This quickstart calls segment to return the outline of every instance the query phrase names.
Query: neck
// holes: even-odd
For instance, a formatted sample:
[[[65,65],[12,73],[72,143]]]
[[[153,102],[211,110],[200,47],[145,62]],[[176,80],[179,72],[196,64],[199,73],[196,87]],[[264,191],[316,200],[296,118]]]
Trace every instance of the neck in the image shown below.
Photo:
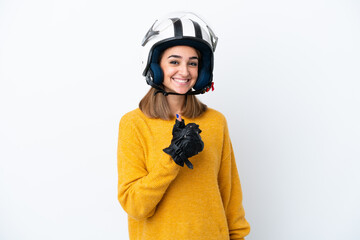
[[[185,103],[185,100],[186,96],[182,95],[167,95],[166,98],[170,108],[170,110],[174,117],[176,114],[180,114],[181,115],[183,107]]]

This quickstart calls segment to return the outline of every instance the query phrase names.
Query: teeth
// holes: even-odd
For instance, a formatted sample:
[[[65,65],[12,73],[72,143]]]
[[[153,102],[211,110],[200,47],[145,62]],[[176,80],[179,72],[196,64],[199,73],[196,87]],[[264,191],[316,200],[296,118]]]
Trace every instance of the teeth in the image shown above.
[[[177,82],[184,83],[188,82],[188,79],[183,79],[185,80],[181,79],[174,79],[176,78],[172,79]]]

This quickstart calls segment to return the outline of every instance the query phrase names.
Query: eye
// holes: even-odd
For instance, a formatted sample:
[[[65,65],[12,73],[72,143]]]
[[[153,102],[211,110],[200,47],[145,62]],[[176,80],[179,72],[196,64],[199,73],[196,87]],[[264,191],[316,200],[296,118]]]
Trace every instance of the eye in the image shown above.
[[[190,62],[189,64],[190,66],[194,66],[194,67],[198,66],[198,63],[196,62]]]
[[[173,60],[168,63],[173,64],[175,65],[180,63],[179,62],[175,60]]]

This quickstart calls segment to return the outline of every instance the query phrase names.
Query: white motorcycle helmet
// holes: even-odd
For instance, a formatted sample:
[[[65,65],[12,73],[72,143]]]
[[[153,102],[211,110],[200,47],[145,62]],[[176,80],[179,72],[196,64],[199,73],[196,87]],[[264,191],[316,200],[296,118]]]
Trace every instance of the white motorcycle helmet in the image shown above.
[[[143,66],[143,74],[146,78],[147,83],[158,90],[156,93],[160,92],[166,95],[170,94],[183,95],[178,93],[166,92],[162,89],[163,76],[163,72],[159,65],[161,53],[168,48],[179,45],[191,46],[201,52],[201,56],[199,64],[198,77],[197,81],[192,90],[185,94],[198,94],[207,92],[211,87],[213,90],[213,77],[214,51],[215,51],[218,39],[212,30],[204,21],[194,14],[189,12],[180,12],[178,13],[174,13],[161,20],[156,20],[144,37],[142,44],[144,51],[142,62]]]

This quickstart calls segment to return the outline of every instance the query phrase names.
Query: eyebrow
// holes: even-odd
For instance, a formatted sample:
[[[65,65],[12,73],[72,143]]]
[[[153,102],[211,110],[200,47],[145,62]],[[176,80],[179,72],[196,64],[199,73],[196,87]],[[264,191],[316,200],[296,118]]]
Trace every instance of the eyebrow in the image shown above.
[[[167,58],[173,58],[171,57],[176,58],[182,58],[182,56],[176,55],[171,55]],[[188,58],[190,59],[200,59],[198,57],[194,56],[192,57]]]

